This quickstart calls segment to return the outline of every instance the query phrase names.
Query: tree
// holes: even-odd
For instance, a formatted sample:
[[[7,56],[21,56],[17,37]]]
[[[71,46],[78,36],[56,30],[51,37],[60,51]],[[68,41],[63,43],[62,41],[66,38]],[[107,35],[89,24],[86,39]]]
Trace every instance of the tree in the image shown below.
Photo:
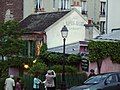
[[[4,60],[4,57],[7,57],[8,58],[12,56],[16,56],[20,55],[20,54],[22,51],[22,47],[24,46],[23,41],[21,37],[21,35],[22,35],[24,30],[20,29],[19,24],[19,22],[15,21],[10,21],[12,20],[9,21],[0,23],[0,56],[2,56],[2,60]]]
[[[119,63],[120,65],[120,41],[113,41],[115,42],[107,41],[90,41],[88,46],[89,52],[89,58],[90,62],[96,62],[97,63],[98,73],[100,73],[102,63],[104,59],[110,57],[113,63]]]

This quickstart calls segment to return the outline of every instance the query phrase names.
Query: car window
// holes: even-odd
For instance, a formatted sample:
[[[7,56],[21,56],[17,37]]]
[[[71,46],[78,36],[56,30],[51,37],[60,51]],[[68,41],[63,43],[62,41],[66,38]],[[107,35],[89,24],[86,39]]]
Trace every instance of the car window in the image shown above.
[[[117,76],[118,75],[113,75],[109,76],[106,80],[107,83],[114,83],[118,81]]]
[[[118,74],[119,80],[120,83],[120,73]]]
[[[96,75],[98,76],[94,76],[85,81],[84,84],[94,84],[99,83],[104,80],[107,76],[108,75]]]

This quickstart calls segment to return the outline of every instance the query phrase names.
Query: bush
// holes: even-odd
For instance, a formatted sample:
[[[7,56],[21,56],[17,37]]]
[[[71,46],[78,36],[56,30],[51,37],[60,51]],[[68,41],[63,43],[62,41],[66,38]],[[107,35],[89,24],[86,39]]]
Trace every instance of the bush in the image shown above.
[[[0,90],[4,90],[4,86],[5,80],[7,78],[0,78]]]
[[[66,74],[65,77],[65,81],[68,89],[69,88],[77,85],[81,85],[87,78],[87,74],[83,72],[79,72],[81,73],[77,73],[73,75],[74,74]],[[24,77],[23,75],[24,82],[25,90],[32,90],[33,78],[32,76],[26,75]],[[61,78],[62,80],[61,76],[62,78],[61,74],[57,74],[56,79],[56,88],[59,89],[61,88]],[[44,75],[40,75],[40,78],[42,81],[46,79],[45,78]],[[41,84],[40,89],[40,90],[44,90],[44,88],[43,84]]]
[[[39,73],[37,74],[44,73],[47,69],[47,65],[43,63],[37,62],[39,63],[37,63],[30,68],[28,72],[33,75]]]
[[[65,68],[65,72],[68,73],[77,73],[77,68],[74,68],[76,67],[66,65]],[[57,73],[62,73],[63,68],[62,65],[55,65],[49,68],[53,70]]]

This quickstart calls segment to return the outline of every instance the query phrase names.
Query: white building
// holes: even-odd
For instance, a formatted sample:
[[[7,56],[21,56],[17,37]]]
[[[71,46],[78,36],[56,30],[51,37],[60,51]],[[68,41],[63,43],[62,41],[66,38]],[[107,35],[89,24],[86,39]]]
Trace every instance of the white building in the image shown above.
[[[83,41],[91,39],[94,37],[98,36],[100,32],[96,28],[92,28],[94,29],[90,31],[90,30],[85,29],[84,23],[85,24],[89,23],[88,22],[82,15],[80,12],[75,9],[74,9],[70,11],[51,12],[35,14],[33,14],[29,16],[22,21],[21,20],[22,27],[26,28],[28,31],[29,33],[30,31],[29,35],[32,34],[31,36],[29,36],[30,41],[37,41],[41,42],[42,41],[46,43],[47,43],[48,49],[58,47],[63,45],[63,39],[61,35],[61,30],[65,24],[68,30],[69,30],[68,35],[68,37],[66,39],[66,45],[69,44],[76,43],[80,41]],[[34,34],[34,33],[37,34],[35,33],[39,34],[37,39],[34,39],[30,37]],[[40,37],[41,33],[44,33],[41,35],[45,35],[42,37]]]
[[[24,4],[25,8],[27,8],[25,12],[24,17],[28,16],[31,13],[43,14],[48,12],[52,12],[52,13],[57,11],[58,12],[63,11],[72,10],[72,11],[55,22],[44,30],[47,36],[47,39],[46,39],[48,47],[49,48],[57,47],[62,45],[62,39],[60,31],[64,25],[66,25],[69,31],[69,33],[67,39],[66,44],[77,43],[75,42],[83,41],[90,38],[89,34],[91,34],[91,32],[90,31],[86,33],[87,29],[86,31],[84,25],[85,24],[88,22],[86,21],[90,19],[92,20],[94,25],[93,36],[92,38],[100,34],[105,34],[111,32],[111,30],[115,28],[119,28],[120,24],[119,22],[120,22],[118,18],[119,18],[119,14],[120,14],[118,10],[114,10],[114,8],[119,8],[119,6],[118,4],[120,1],[116,0],[116,2],[113,2],[113,0],[75,0],[37,0],[32,0],[28,1],[26,0]],[[78,10],[76,10],[72,8],[76,8]],[[110,11],[114,11],[115,13],[115,14],[112,12]],[[31,8],[28,7],[31,6]],[[86,36],[84,35],[87,34]],[[60,40],[61,38],[61,42]],[[56,38],[53,38],[54,37]]]
[[[107,27],[108,33],[110,33],[112,29],[119,28],[120,28],[120,9],[119,11],[120,5],[119,6],[120,0],[107,0],[108,4],[108,14]]]

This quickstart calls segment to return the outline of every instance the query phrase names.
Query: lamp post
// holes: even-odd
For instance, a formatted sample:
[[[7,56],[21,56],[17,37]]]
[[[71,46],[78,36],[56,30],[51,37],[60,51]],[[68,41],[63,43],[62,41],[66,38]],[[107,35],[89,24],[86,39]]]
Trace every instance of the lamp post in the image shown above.
[[[63,68],[62,73],[62,77],[61,90],[66,90],[65,76],[65,42],[68,34],[68,30],[66,26],[64,24],[64,26],[61,31],[61,34],[63,38],[63,56],[64,54],[62,62],[63,67],[62,70]]]

